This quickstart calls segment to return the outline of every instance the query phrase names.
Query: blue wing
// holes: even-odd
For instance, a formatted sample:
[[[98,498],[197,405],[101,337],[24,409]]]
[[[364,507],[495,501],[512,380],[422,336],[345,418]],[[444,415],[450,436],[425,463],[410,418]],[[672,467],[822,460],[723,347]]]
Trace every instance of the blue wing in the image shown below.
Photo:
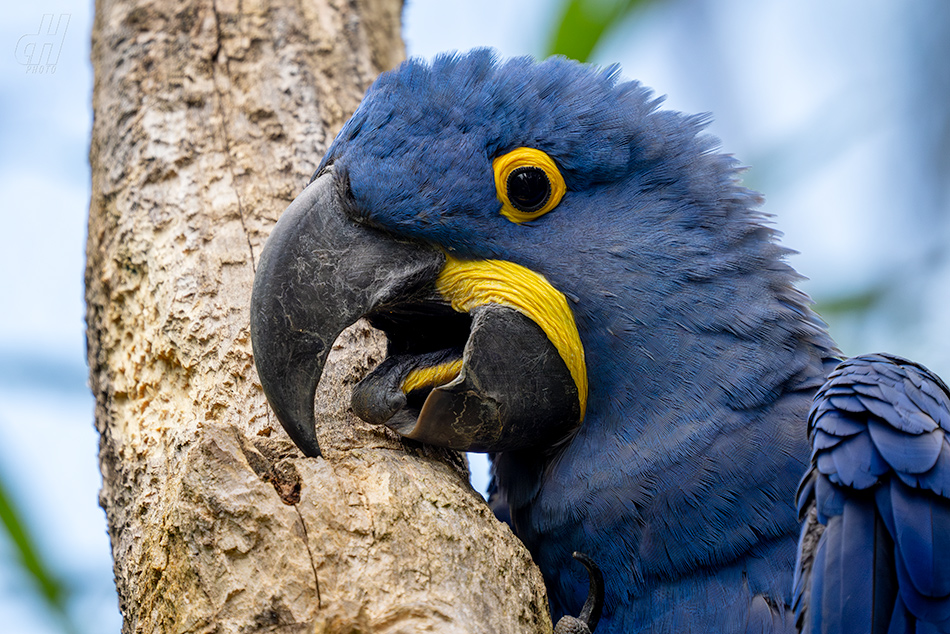
[[[807,423],[812,446],[811,467],[799,488],[798,503],[803,522],[794,585],[794,603],[799,631],[809,633],[915,633],[950,632],[950,405],[950,389],[925,367],[895,356],[877,354],[852,358],[839,365],[816,395]]]

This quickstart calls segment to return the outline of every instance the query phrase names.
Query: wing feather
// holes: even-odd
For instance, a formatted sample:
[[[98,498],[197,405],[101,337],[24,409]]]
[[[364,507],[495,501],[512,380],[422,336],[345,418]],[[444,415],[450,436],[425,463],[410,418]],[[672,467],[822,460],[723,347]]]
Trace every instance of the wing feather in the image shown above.
[[[812,466],[800,486],[798,504],[804,523],[795,580],[794,596],[797,625],[802,632],[869,632],[879,634],[950,632],[950,389],[925,367],[895,356],[878,354],[852,358],[839,365],[816,395],[808,424],[812,447]]]

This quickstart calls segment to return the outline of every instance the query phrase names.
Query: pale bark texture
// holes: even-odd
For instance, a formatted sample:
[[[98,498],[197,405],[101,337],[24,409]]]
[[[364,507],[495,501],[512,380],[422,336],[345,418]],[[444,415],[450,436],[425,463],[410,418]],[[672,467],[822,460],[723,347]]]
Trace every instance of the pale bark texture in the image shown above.
[[[307,183],[324,150],[375,75],[399,62],[404,52],[399,35],[400,2],[391,0],[98,0],[93,36],[94,124],[91,152],[93,183],[89,225],[87,281],[89,363],[101,442],[102,504],[107,513],[125,632],[550,632],[542,580],[522,545],[469,487],[461,456],[409,444],[354,419],[348,410],[349,388],[383,354],[378,335],[364,326],[351,329],[336,346],[318,397],[318,435],[325,457],[306,460],[289,441],[266,404],[251,358],[248,306],[256,259],[278,215]]]

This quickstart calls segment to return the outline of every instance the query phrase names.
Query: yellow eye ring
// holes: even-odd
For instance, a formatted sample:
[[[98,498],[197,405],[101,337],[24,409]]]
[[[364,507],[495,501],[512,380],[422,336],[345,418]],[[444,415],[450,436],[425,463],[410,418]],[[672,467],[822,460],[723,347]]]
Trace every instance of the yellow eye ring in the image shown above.
[[[494,159],[493,164],[497,197],[502,204],[501,214],[513,222],[520,223],[536,219],[554,209],[559,203],[566,191],[565,182],[553,160],[545,152],[532,148],[520,147]]]

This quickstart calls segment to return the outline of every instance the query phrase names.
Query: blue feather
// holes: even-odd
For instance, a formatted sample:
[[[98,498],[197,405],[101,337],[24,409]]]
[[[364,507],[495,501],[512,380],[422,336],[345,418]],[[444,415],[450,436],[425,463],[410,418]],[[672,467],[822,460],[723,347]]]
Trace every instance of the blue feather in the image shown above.
[[[846,505],[842,516],[840,530],[842,535],[840,561],[841,571],[840,582],[842,634],[851,632],[858,634],[871,631],[874,611],[875,549],[875,525],[873,508],[859,502],[852,502]],[[865,574],[855,574],[856,571],[865,571]]]
[[[814,427],[834,436],[843,437],[853,436],[866,431],[866,427],[838,410],[830,409],[819,410],[819,413],[815,418],[813,422]]]
[[[871,417],[868,422],[868,429],[875,448],[895,471],[906,473],[923,473],[929,470],[934,466],[944,444],[944,434],[940,431],[915,435],[903,433],[892,425],[883,423]]]
[[[917,477],[912,484],[919,487],[927,489],[944,498],[950,498],[950,442],[949,438],[945,437],[936,462],[932,469],[928,472]]]
[[[807,571],[807,559],[822,556],[825,566],[812,566],[810,578],[799,581],[801,589],[796,608],[803,622],[822,622],[828,631],[879,631],[900,632],[945,631],[950,622],[950,500],[946,494],[950,480],[950,450],[944,430],[933,422],[944,415],[942,408],[950,403],[943,383],[921,366],[887,355],[869,355],[847,360],[837,368],[817,394],[812,410],[813,484],[802,489],[802,496],[813,492],[813,500],[804,500],[803,515],[814,506],[818,520],[827,526],[816,546],[804,537],[809,525],[803,528],[798,568]],[[866,430],[836,444],[828,439],[814,420],[831,416],[830,421],[847,420],[849,432],[862,425]],[[837,569],[826,562],[837,560],[839,547],[846,568]],[[822,587],[823,598],[819,601],[815,588]],[[864,411],[854,408],[856,402],[865,406]],[[868,389],[876,381],[880,390]]]
[[[879,480],[871,470],[871,463],[873,447],[867,434],[860,434],[849,439],[828,453],[832,459],[835,469],[831,476],[832,481],[836,484],[848,486],[858,489],[866,489],[876,484]]]

